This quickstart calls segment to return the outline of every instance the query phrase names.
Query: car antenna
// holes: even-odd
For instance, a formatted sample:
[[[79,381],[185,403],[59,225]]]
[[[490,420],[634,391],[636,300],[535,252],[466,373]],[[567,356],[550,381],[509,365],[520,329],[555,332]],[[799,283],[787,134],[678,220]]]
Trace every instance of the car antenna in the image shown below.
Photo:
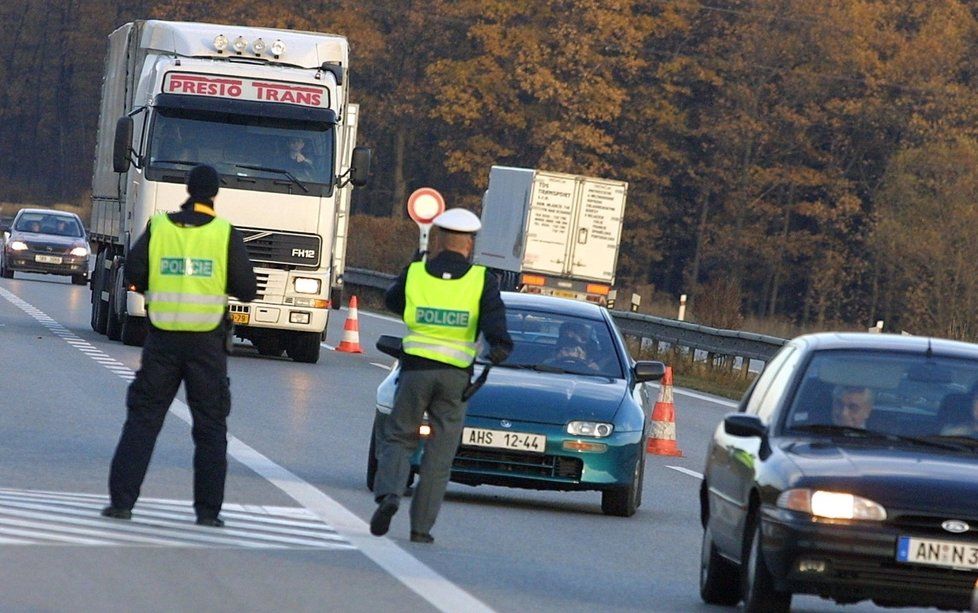
[[[926,352],[925,357],[929,359],[933,357],[933,353],[931,341],[931,338],[927,338],[927,348]]]

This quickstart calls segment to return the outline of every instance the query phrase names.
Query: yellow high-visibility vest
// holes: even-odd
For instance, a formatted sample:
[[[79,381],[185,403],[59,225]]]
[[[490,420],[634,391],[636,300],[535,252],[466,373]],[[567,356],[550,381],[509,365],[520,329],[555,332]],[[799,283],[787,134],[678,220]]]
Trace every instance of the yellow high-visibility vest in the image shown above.
[[[151,219],[149,249],[149,286],[146,295],[148,317],[155,327],[169,331],[204,332],[213,330],[221,324],[227,304],[227,287],[228,249],[231,227],[228,221],[216,217],[207,224],[191,227],[180,227],[173,223],[166,214],[157,214]]]
[[[405,309],[403,317],[409,332],[402,342],[404,353],[442,362],[462,369],[472,365],[477,353],[477,343],[479,311],[486,271],[484,266],[473,265],[465,275],[457,279],[441,279],[426,273],[423,262],[416,262],[409,265],[405,286]]]

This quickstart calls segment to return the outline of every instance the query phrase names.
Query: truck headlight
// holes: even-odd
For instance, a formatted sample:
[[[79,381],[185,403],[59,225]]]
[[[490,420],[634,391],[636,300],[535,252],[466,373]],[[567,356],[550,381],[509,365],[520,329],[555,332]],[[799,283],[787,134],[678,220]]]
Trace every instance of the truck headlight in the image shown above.
[[[319,279],[302,277],[296,277],[293,281],[293,285],[295,293],[308,294],[316,294],[320,293],[321,285],[321,280]]]
[[[14,251],[19,251],[26,250],[30,247],[23,241],[15,240],[10,243],[10,249]]]
[[[566,431],[569,434],[577,436],[585,436],[599,438],[603,438],[611,435],[614,428],[613,424],[601,422],[583,421],[573,421],[568,423]]]
[[[882,521],[886,519],[886,512],[883,506],[871,500],[848,493],[798,488],[784,491],[779,496],[776,503],[778,507],[790,510],[802,512],[818,517],[833,519],[854,519],[859,520]]]

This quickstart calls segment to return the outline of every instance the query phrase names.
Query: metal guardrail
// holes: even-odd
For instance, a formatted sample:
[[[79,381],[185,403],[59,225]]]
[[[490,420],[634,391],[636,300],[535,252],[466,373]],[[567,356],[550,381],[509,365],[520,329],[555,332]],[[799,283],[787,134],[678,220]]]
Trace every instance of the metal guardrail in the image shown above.
[[[766,362],[786,343],[787,339],[743,331],[720,329],[682,321],[625,311],[612,310],[611,313],[623,334],[644,338],[714,355],[738,357]],[[345,268],[344,283],[382,289],[386,289],[395,279],[396,275],[355,268]]]

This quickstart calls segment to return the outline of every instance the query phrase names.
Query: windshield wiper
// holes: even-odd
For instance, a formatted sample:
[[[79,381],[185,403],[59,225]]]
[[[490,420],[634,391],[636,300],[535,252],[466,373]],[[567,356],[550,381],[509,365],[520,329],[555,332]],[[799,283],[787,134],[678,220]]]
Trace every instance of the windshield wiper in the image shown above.
[[[198,163],[184,160],[160,159],[155,159],[150,163],[155,164],[162,163],[182,165],[189,166],[196,166]]]
[[[286,170],[277,168],[253,165],[236,164],[235,167],[239,168],[269,172],[280,174],[285,176],[301,188],[304,192],[308,193],[308,190],[303,183],[298,180],[293,174]]]
[[[970,451],[978,450],[978,439],[968,435],[934,435],[925,437],[929,442],[940,443],[959,448],[963,448]]]
[[[861,428],[834,424],[807,424],[792,427],[791,429],[796,431],[809,432],[820,434],[837,435],[911,443],[944,449],[961,450],[961,446],[950,442],[941,442],[934,439],[900,435]],[[977,445],[978,441],[974,441]]]

